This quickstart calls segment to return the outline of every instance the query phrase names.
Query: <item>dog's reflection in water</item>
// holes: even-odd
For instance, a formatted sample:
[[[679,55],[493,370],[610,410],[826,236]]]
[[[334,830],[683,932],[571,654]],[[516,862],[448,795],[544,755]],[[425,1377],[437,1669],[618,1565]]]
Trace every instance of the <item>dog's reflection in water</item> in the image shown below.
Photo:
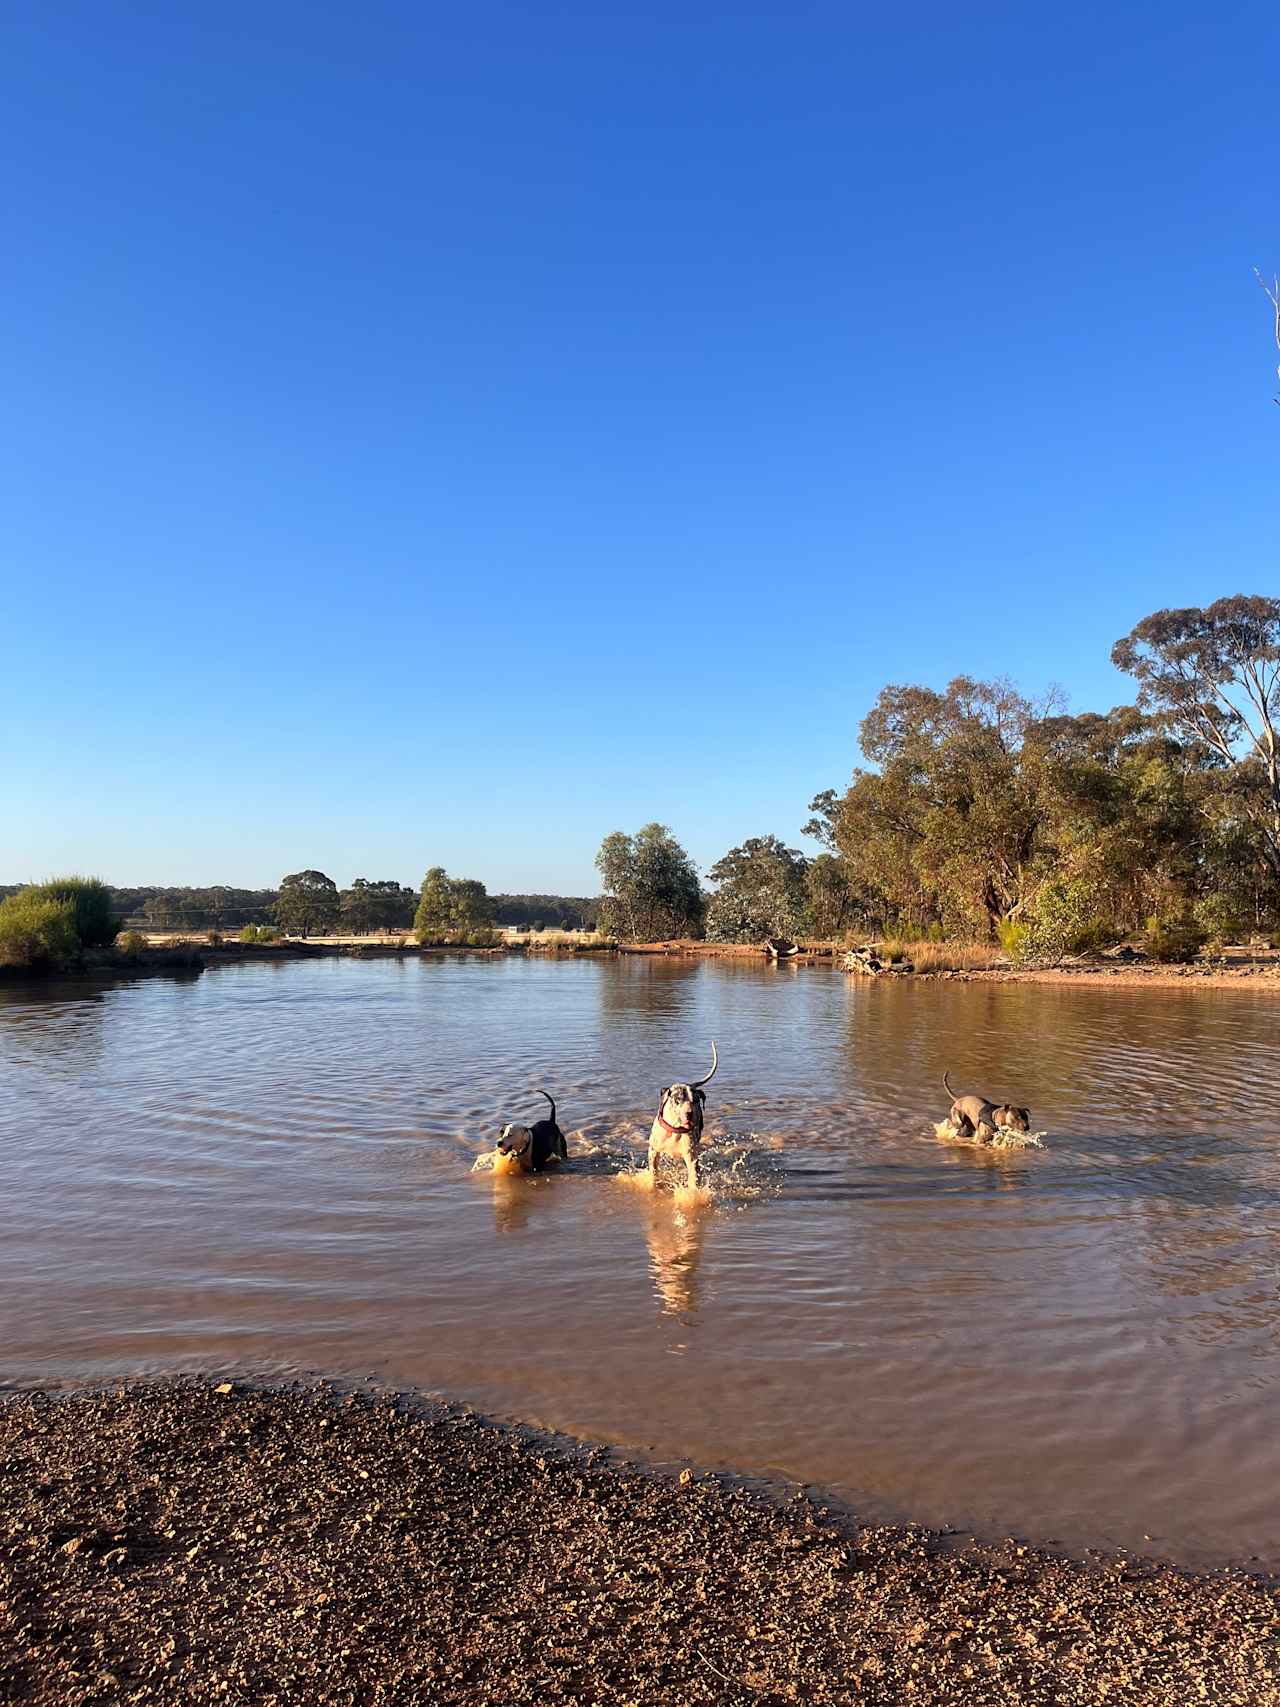
[[[532,1212],[544,1202],[548,1195],[543,1187],[530,1184],[522,1175],[509,1176],[495,1175],[492,1184],[492,1204],[495,1233],[510,1234],[524,1231],[528,1226]]]
[[[644,1203],[644,1229],[653,1281],[660,1310],[663,1315],[687,1318],[695,1314],[697,1306],[697,1272],[712,1211],[711,1200],[703,1193],[681,1193],[689,1201],[673,1202],[670,1196],[653,1194]]]
[[[609,1219],[636,1214],[645,1239],[652,1282],[661,1316],[687,1319],[696,1313],[698,1302],[698,1272],[702,1251],[715,1211],[715,1198],[705,1186],[690,1190],[682,1186],[673,1191],[653,1188],[647,1170],[622,1170],[592,1184],[605,1185],[610,1182],[625,1189],[595,1203],[596,1210],[603,1208]],[[558,1200],[563,1204],[563,1186],[548,1179],[496,1172],[490,1175],[491,1201],[495,1233],[508,1235],[525,1233],[540,1211],[549,1209]]]

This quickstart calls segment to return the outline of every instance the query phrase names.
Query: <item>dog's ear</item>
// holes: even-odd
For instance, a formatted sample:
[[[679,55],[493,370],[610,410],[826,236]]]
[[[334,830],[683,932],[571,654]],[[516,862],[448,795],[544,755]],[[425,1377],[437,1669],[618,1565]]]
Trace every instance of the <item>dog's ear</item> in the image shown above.
[[[670,1092],[671,1086],[661,1088],[659,1096],[658,1112],[660,1116]]]
[[[1023,1121],[1029,1130],[1031,1122],[1030,1110],[1026,1107],[1018,1109]]]
[[[694,1088],[694,1094],[695,1100],[700,1107],[704,1106],[706,1099],[705,1092],[700,1088]]]

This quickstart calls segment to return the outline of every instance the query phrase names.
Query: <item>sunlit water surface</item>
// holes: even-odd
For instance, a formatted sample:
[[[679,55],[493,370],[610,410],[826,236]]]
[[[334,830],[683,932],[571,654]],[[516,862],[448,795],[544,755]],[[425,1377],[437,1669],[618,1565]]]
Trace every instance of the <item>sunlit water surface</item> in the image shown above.
[[[190,979],[7,988],[0,995],[0,1383],[27,1384],[169,1370],[323,1371],[446,1392],[501,1413],[658,1454],[823,1485],[864,1513],[1081,1545],[1129,1545],[1195,1564],[1280,1565],[1275,1489],[1280,1485],[1280,1071],[1275,1046],[1280,1007],[1262,994],[847,980],[830,969],[646,959],[460,959],[247,963]],[[723,1063],[709,1093],[709,1204],[688,1205],[619,1177],[641,1152],[660,1086],[705,1071],[713,1036]],[[944,1066],[958,1084],[1028,1103],[1045,1149],[993,1155],[938,1142]],[[561,1176],[501,1180],[471,1170],[503,1121],[537,1117],[539,1086],[553,1091],[576,1163]]]

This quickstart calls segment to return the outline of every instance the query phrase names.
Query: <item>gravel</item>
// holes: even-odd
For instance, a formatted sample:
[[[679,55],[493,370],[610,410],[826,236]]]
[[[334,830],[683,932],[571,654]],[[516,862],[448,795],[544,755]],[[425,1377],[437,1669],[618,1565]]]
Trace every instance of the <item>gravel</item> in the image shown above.
[[[912,1528],[858,1527],[799,1494],[790,1499],[687,1470],[678,1477],[620,1465],[598,1448],[489,1424],[456,1408],[327,1390],[175,1382],[60,1395],[17,1393],[0,1402],[0,1701],[45,1703],[348,1704],[463,1702],[691,1703],[1034,1704],[1280,1704],[1280,1607],[1274,1587],[1238,1573],[1198,1577],[1123,1556],[1070,1561],[1011,1543],[994,1549]]]

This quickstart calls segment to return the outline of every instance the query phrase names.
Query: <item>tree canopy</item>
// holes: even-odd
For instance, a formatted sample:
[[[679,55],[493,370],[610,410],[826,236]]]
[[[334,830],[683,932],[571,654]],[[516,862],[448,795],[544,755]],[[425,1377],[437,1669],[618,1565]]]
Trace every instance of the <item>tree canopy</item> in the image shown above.
[[[494,922],[494,907],[484,884],[474,879],[452,879],[441,866],[433,867],[424,876],[414,920],[414,933],[420,944],[490,931]]]
[[[807,876],[810,863],[801,852],[787,847],[774,835],[747,839],[742,845],[729,851],[707,871],[709,880],[718,886],[706,912],[706,933],[709,940],[733,942],[761,941],[771,937],[796,938],[808,924]]]
[[[605,896],[601,909],[601,929],[626,941],[654,941],[702,934],[704,901],[695,864],[667,827],[655,821],[632,835],[617,830],[604,838],[595,862],[602,876]]]
[[[309,869],[282,877],[274,910],[276,920],[287,933],[304,937],[333,929],[339,917],[339,897],[336,883],[324,873],[313,869]]]

